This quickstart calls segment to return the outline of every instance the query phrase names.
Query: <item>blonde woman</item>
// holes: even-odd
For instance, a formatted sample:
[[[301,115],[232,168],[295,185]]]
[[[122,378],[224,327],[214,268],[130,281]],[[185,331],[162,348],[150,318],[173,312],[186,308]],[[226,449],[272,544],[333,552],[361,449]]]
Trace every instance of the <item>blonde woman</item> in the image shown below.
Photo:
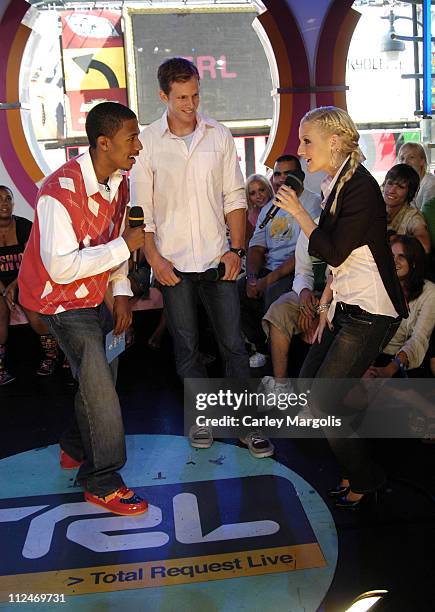
[[[260,211],[273,197],[273,190],[272,185],[268,179],[264,176],[259,174],[252,174],[247,178],[245,186],[246,198],[248,206],[245,240],[246,244],[246,251],[248,248],[249,242],[254,232],[257,221]]]
[[[308,172],[324,171],[328,174],[322,185],[324,209],[317,226],[303,208],[294,191],[283,185],[277,193],[282,208],[293,215],[309,239],[309,254],[325,261],[332,270],[318,308],[320,319],[313,344],[303,365],[300,376],[306,378],[328,378],[333,379],[360,378],[394,333],[402,317],[407,317],[407,307],[397,276],[392,255],[386,239],[387,228],[385,204],[378,183],[361,164],[362,156],[358,143],[359,135],[351,118],[344,110],[334,107],[321,107],[308,112],[301,121],[299,134],[300,142],[298,154],[306,159]],[[364,439],[333,438],[328,440],[341,465],[342,479],[338,487],[329,491],[329,495],[336,498],[336,507],[354,510],[384,483],[385,475],[381,467],[374,464]]]
[[[425,203],[435,198],[435,176],[428,171],[428,163],[424,147],[419,142],[407,142],[400,147],[398,154],[398,162],[402,164],[406,164],[412,167],[419,174],[420,182],[419,188],[412,203],[420,211]]]

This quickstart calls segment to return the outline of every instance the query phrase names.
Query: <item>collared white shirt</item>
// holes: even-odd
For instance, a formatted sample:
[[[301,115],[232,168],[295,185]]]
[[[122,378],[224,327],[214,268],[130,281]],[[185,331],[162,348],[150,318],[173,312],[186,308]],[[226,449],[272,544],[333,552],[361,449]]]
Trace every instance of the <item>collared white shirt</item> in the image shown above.
[[[78,240],[73,228],[71,218],[66,208],[56,199],[51,196],[45,195],[39,198],[36,211],[38,217],[40,229],[40,251],[42,262],[53,281],[59,284],[68,284],[74,281],[96,275],[111,270],[109,280],[112,284],[113,295],[125,295],[132,296],[128,274],[128,261],[130,253],[126,243],[121,236],[105,244],[80,249]],[[121,171],[114,172],[109,178],[108,184],[110,188],[110,193],[98,183],[93,166],[89,151],[77,158],[84,180],[87,196],[90,197],[99,191],[108,200],[112,203],[122,179]]]
[[[382,281],[378,268],[368,245],[364,245],[353,250],[340,266],[331,268],[333,279],[331,286],[333,293],[333,299],[328,312],[328,320],[332,321],[334,316],[337,303],[342,302],[351,305],[357,305],[362,309],[373,314],[378,314],[396,318],[398,315]],[[341,172],[350,157],[348,157],[343,163],[333,178],[327,177],[322,184],[322,190],[325,204],[336,183]]]
[[[166,111],[161,118],[145,128],[139,137],[143,146],[131,174],[131,200],[134,205],[140,205],[144,211],[145,232],[154,232],[156,246],[160,254],[172,263],[181,272],[200,272],[217,265],[221,257],[228,249],[225,216],[233,210],[247,208],[242,174],[239,166],[234,141],[229,130],[217,122],[197,113],[197,124],[189,149],[183,138],[170,133]]]

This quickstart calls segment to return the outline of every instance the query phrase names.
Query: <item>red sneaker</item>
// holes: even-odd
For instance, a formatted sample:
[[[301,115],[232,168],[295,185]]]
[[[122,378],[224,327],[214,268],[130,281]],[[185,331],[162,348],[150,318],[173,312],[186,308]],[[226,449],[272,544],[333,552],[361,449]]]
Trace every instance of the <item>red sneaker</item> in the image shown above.
[[[62,469],[66,469],[67,470],[71,469],[75,469],[81,466],[83,462],[84,461],[78,461],[73,458],[69,455],[62,449],[60,451],[60,464]]]
[[[142,514],[148,510],[148,502],[136,495],[134,491],[125,486],[104,497],[99,497],[87,491],[86,490],[84,496],[86,501],[107,509],[107,511],[115,514],[128,516]]]

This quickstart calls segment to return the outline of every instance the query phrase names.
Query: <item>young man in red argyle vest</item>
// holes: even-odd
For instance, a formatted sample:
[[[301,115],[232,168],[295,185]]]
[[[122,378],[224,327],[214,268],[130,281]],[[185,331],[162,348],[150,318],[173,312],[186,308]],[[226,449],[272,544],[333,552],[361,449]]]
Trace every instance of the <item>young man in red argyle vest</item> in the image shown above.
[[[86,129],[90,147],[86,153],[66,163],[45,180],[38,194],[35,220],[22,262],[19,277],[20,301],[26,308],[39,313],[65,353],[79,386],[75,401],[75,419],[72,427],[61,439],[61,466],[65,468],[80,467],[76,480],[85,488],[85,499],[117,514],[128,515],[140,514],[147,510],[147,502],[126,487],[118,471],[126,462],[125,439],[119,401],[115,388],[116,360],[109,365],[105,353],[105,334],[113,328],[115,336],[126,330],[132,321],[128,298],[132,295],[127,275],[129,254],[144,245],[144,227],[122,229],[129,196],[126,176],[121,171],[130,171],[142,146],[138,139],[139,130],[136,116],[128,107],[112,102],[105,102],[94,107],[87,116]],[[113,296],[113,320],[104,304],[104,297],[109,285]]]

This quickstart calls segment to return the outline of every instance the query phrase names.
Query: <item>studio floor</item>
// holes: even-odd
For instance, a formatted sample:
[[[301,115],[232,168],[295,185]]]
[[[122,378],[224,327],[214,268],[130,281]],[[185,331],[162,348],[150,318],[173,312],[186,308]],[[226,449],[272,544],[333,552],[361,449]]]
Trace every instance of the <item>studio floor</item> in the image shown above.
[[[367,590],[386,589],[385,610],[430,612],[435,609],[434,567],[435,515],[434,445],[415,440],[378,440],[373,448],[377,458],[386,468],[390,479],[378,502],[354,513],[336,511],[324,493],[338,478],[336,463],[325,440],[274,440],[276,451],[273,459],[254,459],[237,440],[219,441],[208,451],[192,451],[183,435],[183,389],[176,377],[169,338],[165,338],[160,351],[151,351],[145,342],[155,322],[152,315],[139,325],[135,343],[120,359],[118,386],[130,454],[124,475],[129,485],[139,487],[148,497],[154,513],[133,528],[123,523],[111,528],[102,523],[98,529],[103,543],[95,544],[93,553],[84,535],[91,519],[77,521],[69,516],[64,547],[58,518],[50,550],[24,554],[30,538],[26,528],[40,524],[30,515],[61,507],[82,508],[80,489],[75,488],[73,474],[60,472],[56,443],[72,410],[75,385],[68,372],[60,368],[51,378],[36,377],[37,346],[27,325],[11,330],[10,364],[17,376],[16,382],[0,389],[2,424],[0,432],[0,526],[7,541],[0,560],[1,608],[15,608],[4,588],[27,594],[31,585],[50,587],[44,577],[66,572],[67,608],[80,610],[113,610],[130,604],[151,612],[222,610],[242,610],[274,612],[344,612],[354,598]],[[213,561],[216,575],[190,577],[189,570],[169,572],[163,561],[181,559],[185,568]],[[138,534],[154,526],[162,543],[142,544]],[[222,548],[223,530],[240,529],[239,541]],[[183,536],[183,512],[199,524]],[[144,573],[158,561],[163,569],[153,569],[157,581],[147,583]],[[293,546],[295,565],[284,567],[290,561],[281,549],[286,545]],[[117,537],[128,529],[131,543],[108,539],[108,530]],[[93,587],[88,587],[82,569],[94,567]],[[28,602],[26,609],[54,609],[48,605]],[[7,508],[20,508],[22,520],[12,516]],[[219,362],[211,366],[210,375],[219,376]],[[288,522],[276,537],[273,525]],[[257,533],[243,531],[248,524],[261,530]],[[276,538],[265,543],[264,536]]]

